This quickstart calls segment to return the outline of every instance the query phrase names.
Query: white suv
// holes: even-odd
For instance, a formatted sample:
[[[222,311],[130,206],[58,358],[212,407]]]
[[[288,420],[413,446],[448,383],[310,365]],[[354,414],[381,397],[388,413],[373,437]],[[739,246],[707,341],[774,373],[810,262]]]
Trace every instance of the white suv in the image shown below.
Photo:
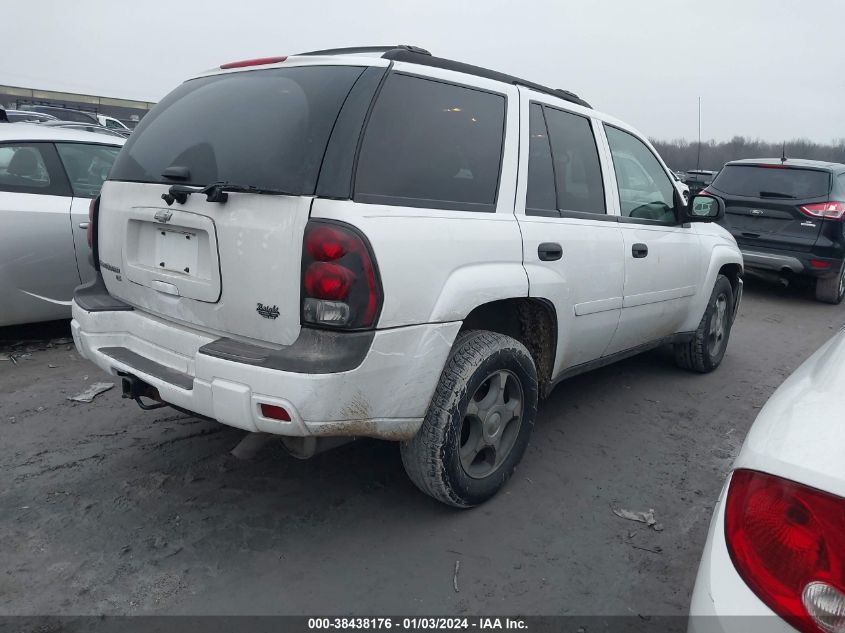
[[[722,359],[742,289],[742,256],[730,234],[711,221],[725,211],[720,199],[698,198],[693,218],[652,146],[628,126],[595,111],[574,95],[481,68],[434,57],[420,48],[342,49],[227,64],[181,84],[143,119],[122,151],[91,215],[95,225],[94,258],[102,275],[75,293],[72,328],[78,351],[108,372],[123,377],[124,392],[146,407],[166,404],[251,431],[279,434],[296,454],[307,456],[345,436],[399,440],[406,470],[419,489],[448,504],[464,507],[484,502],[502,487],[523,455],[535,420],[538,401],[562,379],[665,343],[674,344],[679,365],[702,373],[715,369]]]

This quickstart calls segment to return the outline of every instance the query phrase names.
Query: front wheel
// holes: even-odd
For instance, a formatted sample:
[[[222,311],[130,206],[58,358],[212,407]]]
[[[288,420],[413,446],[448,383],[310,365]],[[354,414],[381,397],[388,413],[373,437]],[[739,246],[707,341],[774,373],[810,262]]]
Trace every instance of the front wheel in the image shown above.
[[[495,332],[476,330],[460,334],[453,347],[420,430],[414,438],[401,443],[402,460],[409,477],[420,490],[444,503],[457,507],[470,507],[488,500],[504,485],[521,459],[528,443],[536,415],[538,392],[536,368],[528,350],[515,339]]]
[[[701,321],[692,338],[687,342],[675,344],[674,348],[676,364],[682,368],[702,373],[709,373],[719,366],[724,356],[732,327],[735,300],[730,282],[724,275],[718,275],[712,293]]]

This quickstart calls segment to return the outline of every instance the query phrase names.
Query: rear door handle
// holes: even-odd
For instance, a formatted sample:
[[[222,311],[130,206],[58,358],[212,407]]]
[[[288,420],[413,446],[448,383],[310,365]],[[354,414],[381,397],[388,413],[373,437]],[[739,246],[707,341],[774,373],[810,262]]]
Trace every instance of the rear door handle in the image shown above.
[[[78,225],[80,229],[87,229],[89,226],[89,222],[85,221],[86,222],[80,222]]]
[[[561,259],[563,254],[562,246],[557,243],[541,243],[538,247],[538,256],[541,261],[555,261]]]
[[[761,234],[750,232],[743,232],[740,234],[744,237],[753,238],[759,238]]]
[[[635,243],[632,247],[632,254],[634,258],[645,258],[648,254],[648,248],[646,244],[640,243]]]

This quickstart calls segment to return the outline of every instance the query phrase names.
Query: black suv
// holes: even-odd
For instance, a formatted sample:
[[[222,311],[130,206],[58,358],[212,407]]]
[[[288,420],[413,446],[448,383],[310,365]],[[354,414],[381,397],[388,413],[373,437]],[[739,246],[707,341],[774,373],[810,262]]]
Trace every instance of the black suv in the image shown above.
[[[720,197],[725,201],[726,212],[721,224],[732,233],[743,253],[746,269],[787,280],[792,274],[815,278],[815,294],[819,301],[836,304],[841,302],[845,293],[845,239],[843,231],[845,210],[845,164],[795,159],[747,159],[727,163],[704,192]]]

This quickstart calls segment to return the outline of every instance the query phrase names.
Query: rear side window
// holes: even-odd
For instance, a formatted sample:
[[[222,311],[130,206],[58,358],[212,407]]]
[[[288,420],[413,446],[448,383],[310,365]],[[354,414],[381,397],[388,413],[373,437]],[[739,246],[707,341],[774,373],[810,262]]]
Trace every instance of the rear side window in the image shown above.
[[[826,196],[830,190],[830,176],[828,172],[804,169],[783,168],[778,165],[767,167],[748,165],[726,165],[710,186],[726,194],[751,197],[792,198],[800,199]]]
[[[46,195],[68,195],[66,183],[52,145],[47,143],[0,144],[0,191],[20,193],[32,193]]]
[[[188,184],[203,185],[218,182],[246,185],[298,195],[312,195],[331,130],[343,102],[363,68],[348,66],[310,66],[259,70],[224,74],[187,81],[168,95],[141,120],[115,163],[111,178],[115,180],[158,183],[171,182],[160,174],[169,167],[185,167],[189,172]]]
[[[606,213],[605,199],[601,168],[596,144],[589,120],[584,117],[549,107],[544,107],[553,156],[558,210],[602,214]]]
[[[363,139],[358,162],[355,192],[355,201],[381,204],[476,211],[495,211],[504,135],[505,96],[447,83],[398,74],[388,76],[375,105]]]
[[[666,171],[652,152],[643,142],[633,135],[606,124],[605,128],[611,152],[618,188],[622,216],[644,220],[652,220],[664,223],[675,223],[674,200],[675,188]]]
[[[526,215],[558,215],[557,206],[554,172],[551,150],[542,106],[536,103],[530,105],[529,130],[529,146],[528,175],[526,201]]]
[[[71,185],[74,196],[79,197],[93,198],[98,196],[103,183],[107,178],[120,148],[93,144],[71,143],[57,143],[56,146]]]

